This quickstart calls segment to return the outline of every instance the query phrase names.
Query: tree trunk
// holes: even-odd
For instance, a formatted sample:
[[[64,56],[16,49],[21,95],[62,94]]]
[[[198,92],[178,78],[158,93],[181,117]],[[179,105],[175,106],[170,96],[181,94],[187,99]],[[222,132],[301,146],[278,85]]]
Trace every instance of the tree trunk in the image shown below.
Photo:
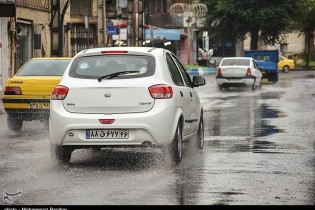
[[[312,32],[308,32],[307,36],[306,34],[306,38],[307,42],[306,40],[307,45],[306,50],[306,68],[310,67],[309,66],[310,54],[310,50],[311,38]]]
[[[258,50],[259,33],[259,32],[258,30],[256,31],[252,31],[250,32],[251,36],[250,49],[251,50]]]

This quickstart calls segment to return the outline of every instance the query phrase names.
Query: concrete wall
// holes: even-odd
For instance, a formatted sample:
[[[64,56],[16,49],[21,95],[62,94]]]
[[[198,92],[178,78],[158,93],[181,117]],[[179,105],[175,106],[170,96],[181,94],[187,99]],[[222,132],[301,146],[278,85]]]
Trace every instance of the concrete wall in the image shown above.
[[[8,36],[9,36],[8,32],[8,28],[9,18],[7,17],[0,17],[0,98],[2,97],[4,85],[5,85],[5,82],[10,76],[11,69],[10,64],[10,49]]]
[[[32,22],[32,29],[33,31],[30,33],[34,34],[34,29],[36,25],[42,25],[41,38],[42,45],[42,49],[40,53],[36,53],[36,57],[41,57],[41,56],[45,57],[49,57],[50,56],[51,48],[49,24],[50,22],[50,12],[46,11],[33,9],[25,7],[17,7],[16,12],[17,23],[19,20],[23,20]],[[32,54],[32,58],[34,55],[34,43],[32,43],[31,48]]]

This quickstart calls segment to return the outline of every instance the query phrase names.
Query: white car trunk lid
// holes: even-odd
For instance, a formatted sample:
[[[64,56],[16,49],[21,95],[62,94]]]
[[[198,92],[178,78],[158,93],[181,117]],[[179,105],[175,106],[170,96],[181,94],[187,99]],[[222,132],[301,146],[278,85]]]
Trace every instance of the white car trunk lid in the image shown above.
[[[226,67],[221,67],[221,69],[223,77],[245,77],[247,72],[248,67],[246,66],[237,66],[239,67],[231,66],[224,66]]]
[[[65,98],[63,102],[66,110],[70,112],[81,113],[101,113],[105,114],[130,113],[136,113],[149,111],[154,105],[154,100],[151,96],[149,92],[147,87],[132,86],[118,87],[107,87],[102,85],[102,83],[99,83],[93,87],[70,87],[67,97]]]

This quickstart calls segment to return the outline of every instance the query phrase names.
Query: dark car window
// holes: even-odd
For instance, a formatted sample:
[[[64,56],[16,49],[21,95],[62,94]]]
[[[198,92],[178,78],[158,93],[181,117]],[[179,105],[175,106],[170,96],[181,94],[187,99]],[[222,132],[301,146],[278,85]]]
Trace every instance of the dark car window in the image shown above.
[[[90,79],[95,79],[107,75],[119,72],[130,71],[133,73],[127,73],[113,79],[137,78],[151,76],[154,74],[155,68],[155,58],[150,56],[134,55],[129,55],[102,55],[84,56],[75,58],[70,68],[69,76],[77,78]]]
[[[174,83],[175,84],[179,86],[184,86],[184,82],[183,81],[180,73],[175,63],[170,54],[167,53],[166,56],[166,58],[170,74]]]
[[[172,56],[174,60],[178,66],[179,69],[186,84],[186,86],[193,87],[192,82],[189,75],[188,74],[186,70],[178,59],[173,54]]]

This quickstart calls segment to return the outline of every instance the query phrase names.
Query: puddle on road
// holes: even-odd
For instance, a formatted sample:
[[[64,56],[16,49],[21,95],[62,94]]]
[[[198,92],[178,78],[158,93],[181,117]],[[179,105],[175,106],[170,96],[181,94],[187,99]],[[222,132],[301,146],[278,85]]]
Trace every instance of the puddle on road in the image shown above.
[[[205,131],[206,145],[210,146],[215,149],[224,149],[230,152],[276,153],[285,153],[289,151],[278,150],[283,147],[273,142],[256,140],[264,137],[281,133],[286,133],[285,129],[279,127],[273,120],[279,118],[284,118],[288,115],[279,109],[278,102],[282,96],[283,92],[276,91],[278,92],[272,92],[262,93],[256,97],[249,96],[241,97],[237,99],[233,98],[233,107],[225,107],[224,105],[230,102],[231,99],[227,99],[223,101],[222,106],[217,106],[215,109],[207,111],[205,119],[210,119],[210,123],[209,121],[205,123]]]

